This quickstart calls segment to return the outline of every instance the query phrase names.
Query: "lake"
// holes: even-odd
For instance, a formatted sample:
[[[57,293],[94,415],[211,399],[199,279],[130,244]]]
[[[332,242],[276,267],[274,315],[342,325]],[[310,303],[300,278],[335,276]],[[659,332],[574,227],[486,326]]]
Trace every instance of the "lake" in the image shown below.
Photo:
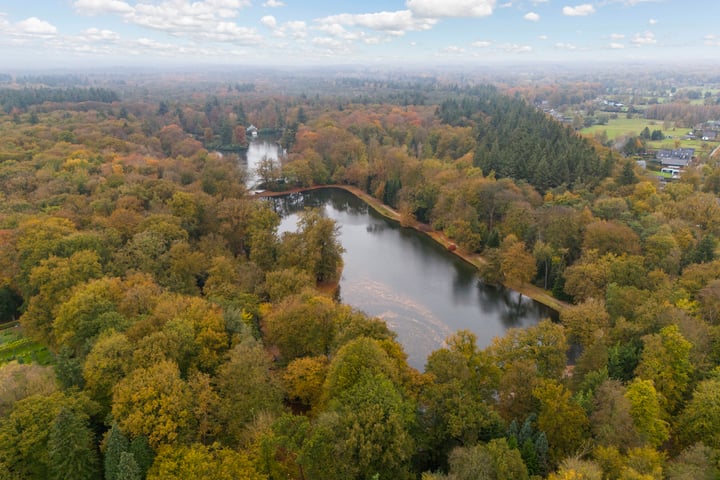
[[[277,161],[282,151],[280,146],[272,140],[261,137],[257,137],[250,140],[247,151],[239,155],[239,159],[240,165],[244,167],[248,173],[246,184],[248,188],[252,189],[260,181],[256,174],[256,170],[263,158],[267,158],[272,160]]]
[[[280,231],[296,231],[297,213],[307,206],[320,208],[326,216],[335,220],[340,226],[340,240],[346,251],[343,256],[344,265],[339,292],[340,301],[386,321],[408,353],[408,363],[423,371],[428,354],[442,346],[446,336],[464,328],[476,333],[480,348],[488,346],[494,337],[503,335],[508,328],[530,326],[555,314],[552,310],[511,290],[483,285],[474,267],[451,253],[424,234],[415,230],[401,227],[395,222],[384,218],[355,196],[341,189],[322,189],[271,199],[282,218]]]

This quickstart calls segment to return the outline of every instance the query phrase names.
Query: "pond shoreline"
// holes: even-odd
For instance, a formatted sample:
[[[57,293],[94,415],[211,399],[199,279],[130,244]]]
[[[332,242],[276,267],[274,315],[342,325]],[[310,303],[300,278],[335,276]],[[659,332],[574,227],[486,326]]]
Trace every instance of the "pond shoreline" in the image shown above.
[[[342,189],[352,194],[364,202],[379,214],[388,219],[399,223],[405,228],[411,228],[428,236],[458,257],[478,269],[486,262],[481,255],[465,253],[454,247],[455,243],[439,231],[433,230],[430,225],[419,223],[412,225],[402,225],[401,216],[399,212],[386,205],[360,189],[353,186],[341,184],[330,184],[328,185],[318,185],[310,187],[297,188],[279,192],[271,191],[265,191],[254,193],[258,197],[275,197],[315,190],[326,189]],[[539,303],[561,314],[570,305],[553,297],[550,293],[532,284],[502,284],[506,287],[534,300]]]

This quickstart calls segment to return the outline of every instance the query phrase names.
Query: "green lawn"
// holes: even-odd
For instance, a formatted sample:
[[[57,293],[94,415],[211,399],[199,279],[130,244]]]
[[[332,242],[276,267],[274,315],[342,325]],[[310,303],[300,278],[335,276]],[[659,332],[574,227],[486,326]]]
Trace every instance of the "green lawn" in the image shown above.
[[[44,347],[37,343],[32,341],[23,335],[19,327],[9,326],[0,330],[0,365],[16,360],[22,363],[38,363],[42,365],[46,365],[53,362],[52,354]]]
[[[672,178],[672,174],[670,173],[665,173],[660,171],[656,171],[648,170],[648,173],[655,175],[659,177],[665,178],[667,179]]]
[[[662,130],[665,135],[673,135],[684,131],[678,126],[676,132],[672,132],[663,130],[663,122],[658,120],[652,120],[641,118],[634,118],[628,119],[621,115],[616,119],[610,119],[607,125],[594,125],[588,128],[582,129],[580,132],[585,135],[592,136],[603,131],[607,132],[608,139],[612,140],[619,136],[626,135],[639,135],[644,128],[648,127],[651,132],[654,130]]]
[[[624,135],[639,135],[642,130],[647,126],[651,132],[658,129],[662,131],[664,135],[673,137],[674,138],[657,141],[647,141],[647,148],[651,150],[664,149],[687,148],[694,148],[697,156],[701,157],[707,155],[717,146],[717,142],[704,142],[698,139],[694,140],[684,140],[681,137],[687,134],[690,129],[686,127],[676,126],[675,128],[663,129],[663,122],[656,120],[650,120],[642,118],[636,118],[628,119],[623,116],[620,118],[610,120],[607,125],[595,125],[591,127],[583,129],[579,132],[590,137],[605,130],[609,140],[614,140],[616,137]]]

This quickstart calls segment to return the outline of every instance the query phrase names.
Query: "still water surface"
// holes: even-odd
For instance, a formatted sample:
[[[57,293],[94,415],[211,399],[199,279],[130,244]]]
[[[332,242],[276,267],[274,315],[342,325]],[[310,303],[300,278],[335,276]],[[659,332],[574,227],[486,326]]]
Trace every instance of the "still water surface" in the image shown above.
[[[250,140],[247,151],[239,155],[239,162],[246,170],[248,174],[246,184],[248,188],[254,188],[257,184],[259,179],[256,173],[258,166],[264,157],[276,162],[281,154],[281,148],[276,142],[260,137]]]
[[[476,334],[481,348],[489,345],[494,337],[501,335],[509,328],[530,326],[553,314],[550,309],[510,290],[485,286],[480,282],[475,268],[452,254],[422,233],[404,228],[378,214],[359,199],[348,192],[338,189],[324,189],[272,199],[283,219],[279,231],[295,231],[298,218],[297,213],[305,207],[317,207],[340,225],[340,240],[346,251],[343,256],[344,267],[340,284],[340,300],[370,315],[384,319],[397,334],[409,357],[408,362],[421,371],[429,354],[442,346],[446,337],[460,329],[470,330]]]

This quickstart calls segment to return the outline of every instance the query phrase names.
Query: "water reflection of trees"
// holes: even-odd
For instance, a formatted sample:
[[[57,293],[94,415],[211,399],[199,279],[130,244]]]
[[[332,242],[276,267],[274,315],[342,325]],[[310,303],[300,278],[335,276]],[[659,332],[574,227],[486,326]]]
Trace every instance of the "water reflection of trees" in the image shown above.
[[[528,319],[553,317],[552,311],[534,301],[530,298],[508,288],[485,284],[482,280],[478,280],[477,285],[479,304],[480,309],[487,314],[497,315],[502,324],[505,328],[524,327],[529,325]]]
[[[352,215],[363,215],[368,213],[368,205],[363,201],[346,191],[337,189],[329,189],[322,192],[325,197],[325,201],[329,203],[335,210],[342,212],[346,212]]]
[[[301,211],[305,208],[319,208],[328,206],[339,212],[346,212],[352,215],[363,215],[368,213],[368,206],[362,201],[358,199],[349,193],[342,190],[332,189],[325,189],[305,192],[298,192],[272,198],[271,201],[275,212],[282,217],[288,216]]]
[[[386,226],[382,224],[376,223],[374,224],[368,224],[365,230],[369,233],[375,234],[382,233],[386,228]]]
[[[500,318],[503,325],[507,328],[524,326],[522,321],[531,310],[537,310],[530,300],[513,291],[503,288],[502,293],[500,297],[505,307],[501,312]]]
[[[290,193],[292,194],[268,198],[274,211],[281,217],[285,217],[303,210],[305,203],[301,193]]]

